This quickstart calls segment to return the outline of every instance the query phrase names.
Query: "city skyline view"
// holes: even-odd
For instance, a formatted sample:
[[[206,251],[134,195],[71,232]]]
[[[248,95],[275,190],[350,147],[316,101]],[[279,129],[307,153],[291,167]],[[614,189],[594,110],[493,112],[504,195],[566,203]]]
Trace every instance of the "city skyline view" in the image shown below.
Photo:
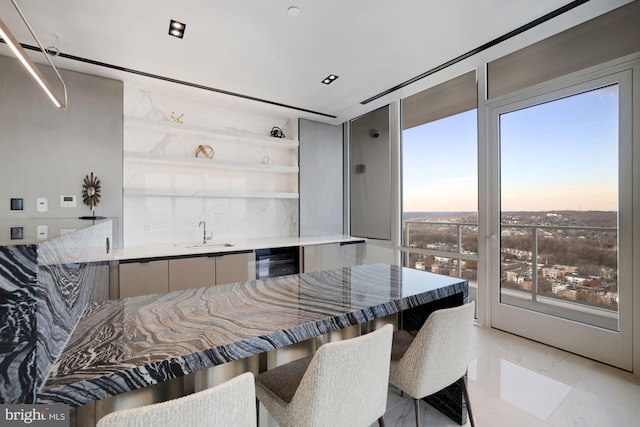
[[[605,87],[503,114],[500,118],[501,160],[501,206],[503,211],[549,211],[553,210],[598,211],[617,211],[618,161],[618,84]],[[403,212],[477,212],[477,111],[472,110],[403,131]]]

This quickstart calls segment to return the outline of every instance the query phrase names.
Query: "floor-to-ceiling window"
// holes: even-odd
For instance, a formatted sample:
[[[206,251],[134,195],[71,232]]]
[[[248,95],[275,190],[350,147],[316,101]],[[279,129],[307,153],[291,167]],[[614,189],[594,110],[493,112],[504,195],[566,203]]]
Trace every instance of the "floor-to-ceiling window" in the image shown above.
[[[407,99],[402,105],[403,122],[402,139],[402,235],[403,265],[413,268],[467,279],[470,283],[471,297],[475,300],[477,285],[478,243],[477,152],[477,122],[475,73],[468,73],[451,81]]]
[[[534,301],[536,310],[618,331],[618,199],[619,83],[615,83],[569,96],[500,114],[500,276],[501,300],[526,309]]]
[[[637,269],[640,264],[640,154],[640,69],[637,30],[638,5],[631,5],[487,62],[478,59],[478,101],[459,109],[461,78],[451,79],[402,100],[402,263],[411,267],[469,278],[472,296],[476,281],[470,268],[477,261],[478,319],[483,323],[621,367],[640,372],[640,295]],[[472,168],[477,175],[477,228],[473,229],[466,208],[458,208],[449,196],[463,194],[462,183]],[[463,118],[477,107],[477,146],[462,146]],[[477,149],[478,164],[469,168],[465,159]],[[478,245],[471,249],[474,236]]]
[[[489,215],[493,224],[491,233],[497,236],[498,244],[494,246],[489,263],[493,273],[491,306],[493,326],[631,370],[632,227],[632,119],[632,71],[603,68],[601,72],[575,75],[489,102],[490,153],[489,166],[493,177],[488,193],[492,201]]]

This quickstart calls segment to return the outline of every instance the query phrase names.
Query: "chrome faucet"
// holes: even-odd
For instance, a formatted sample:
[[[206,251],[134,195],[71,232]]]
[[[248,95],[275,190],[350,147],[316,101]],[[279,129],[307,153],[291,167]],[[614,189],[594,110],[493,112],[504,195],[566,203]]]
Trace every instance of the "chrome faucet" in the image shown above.
[[[206,244],[207,241],[212,239],[212,235],[207,236],[206,229],[206,221],[200,221],[198,226],[200,227],[203,226],[203,239],[202,244]]]

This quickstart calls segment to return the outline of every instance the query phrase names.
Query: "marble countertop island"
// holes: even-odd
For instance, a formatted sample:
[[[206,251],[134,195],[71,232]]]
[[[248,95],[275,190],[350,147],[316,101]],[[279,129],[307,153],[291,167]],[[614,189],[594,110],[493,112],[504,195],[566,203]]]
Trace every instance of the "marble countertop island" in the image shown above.
[[[231,361],[241,359],[308,339],[455,295],[467,298],[468,286],[465,280],[390,265],[374,264],[286,276],[247,282],[108,301],[91,306],[80,321],[47,381],[38,394],[38,401],[42,403],[59,402],[74,406],[79,406]]]

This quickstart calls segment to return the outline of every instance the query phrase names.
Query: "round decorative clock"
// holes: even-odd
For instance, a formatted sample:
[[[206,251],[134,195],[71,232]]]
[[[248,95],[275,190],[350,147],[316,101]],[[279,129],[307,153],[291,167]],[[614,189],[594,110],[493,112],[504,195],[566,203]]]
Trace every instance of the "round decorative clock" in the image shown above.
[[[92,172],[84,178],[82,194],[84,204],[90,207],[92,211],[95,210],[95,206],[100,202],[101,192],[101,186],[100,179]]]

